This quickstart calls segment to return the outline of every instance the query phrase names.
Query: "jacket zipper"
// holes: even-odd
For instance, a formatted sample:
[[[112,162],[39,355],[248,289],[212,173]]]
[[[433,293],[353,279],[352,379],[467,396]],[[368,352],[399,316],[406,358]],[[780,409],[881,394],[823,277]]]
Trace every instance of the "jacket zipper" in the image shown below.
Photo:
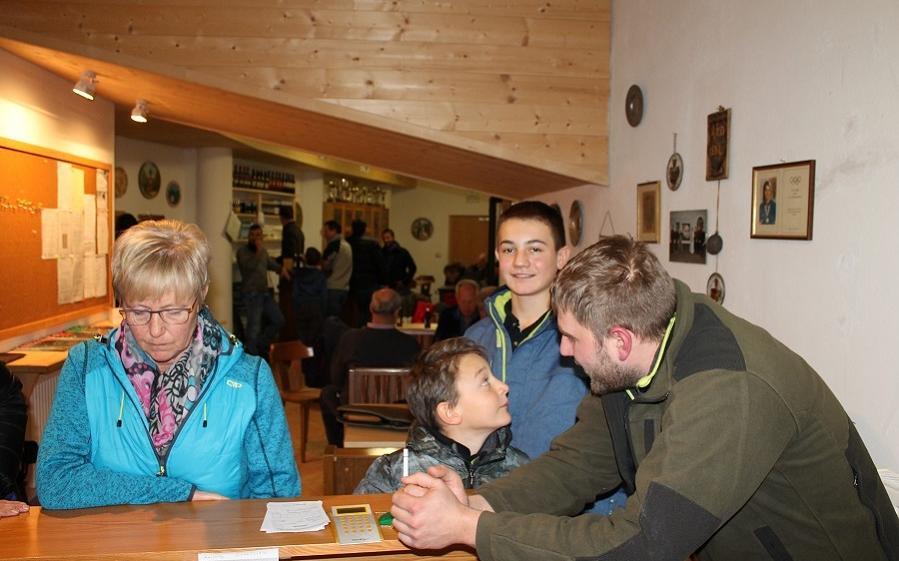
[[[166,467],[169,454],[177,439],[182,427],[186,424],[196,407],[200,402],[208,389],[209,385],[204,383],[204,387],[200,394],[194,407],[189,410],[187,416],[184,418],[173,436],[167,451],[164,457],[160,457],[152,440],[149,429],[149,423],[144,425],[146,435],[150,446],[159,465],[159,469],[155,475],[158,477],[167,477],[167,472]],[[127,389],[119,377],[114,375],[117,382],[125,393],[128,394]],[[142,407],[134,403],[133,399],[129,394],[129,400],[136,409],[142,412]],[[216,360],[216,364],[212,373],[216,372],[218,365]]]

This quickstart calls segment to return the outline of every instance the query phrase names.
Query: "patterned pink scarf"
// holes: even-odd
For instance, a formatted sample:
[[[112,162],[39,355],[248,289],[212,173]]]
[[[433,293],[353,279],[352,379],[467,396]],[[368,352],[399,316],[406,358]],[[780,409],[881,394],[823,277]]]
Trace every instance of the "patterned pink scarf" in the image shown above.
[[[216,322],[207,309],[203,308],[197,317],[197,328],[191,344],[165,373],[160,373],[156,364],[139,346],[126,322],[122,321],[115,345],[129,380],[134,387],[149,423],[151,440],[159,458],[165,456],[178,429],[199,398],[206,377],[213,371],[221,346],[221,335]]]

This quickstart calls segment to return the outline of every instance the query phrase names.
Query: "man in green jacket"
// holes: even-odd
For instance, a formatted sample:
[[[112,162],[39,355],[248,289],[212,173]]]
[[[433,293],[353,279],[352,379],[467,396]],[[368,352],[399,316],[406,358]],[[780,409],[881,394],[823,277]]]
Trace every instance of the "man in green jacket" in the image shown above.
[[[899,521],[861,439],[839,402],[808,364],[765,331],[733,315],[703,295],[693,294],[683,283],[673,280],[645,245],[617,235],[600,241],[573,259],[554,281],[553,302],[562,335],[561,354],[575,357],[590,377],[592,394],[580,404],[577,424],[554,440],[551,451],[467,498],[457,476],[439,467],[405,478],[406,487],[394,494],[394,524],[403,543],[428,550],[458,543],[475,546],[481,560],[683,560],[695,552],[700,560],[780,561],[899,561]],[[626,508],[606,517],[584,515],[572,518],[593,496],[622,484],[631,492]]]

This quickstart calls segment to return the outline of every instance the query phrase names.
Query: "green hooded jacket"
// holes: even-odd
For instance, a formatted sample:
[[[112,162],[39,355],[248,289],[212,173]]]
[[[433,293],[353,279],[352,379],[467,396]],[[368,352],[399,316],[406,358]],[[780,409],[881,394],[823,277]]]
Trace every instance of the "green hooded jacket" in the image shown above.
[[[705,296],[692,293],[677,280],[677,313],[657,356],[655,375],[644,388],[585,398],[578,410],[578,423],[554,441],[550,452],[479,491],[496,512],[481,514],[477,530],[477,551],[482,561],[562,560],[683,560],[695,552],[702,561],[899,561],[899,521],[866,449],[842,406],[814,370],[802,359],[762,329],[734,316]],[[626,507],[607,517],[588,515],[572,517],[593,495],[622,483],[632,492]]]

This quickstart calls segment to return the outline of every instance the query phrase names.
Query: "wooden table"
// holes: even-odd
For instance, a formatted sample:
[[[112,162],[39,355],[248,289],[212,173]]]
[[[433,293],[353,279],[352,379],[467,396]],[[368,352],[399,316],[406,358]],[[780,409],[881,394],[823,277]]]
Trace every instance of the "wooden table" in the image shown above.
[[[398,327],[400,331],[413,336],[417,339],[422,350],[426,349],[432,344],[436,330],[436,322],[432,322],[429,327],[425,327],[424,323],[411,323],[405,322]]]
[[[280,559],[355,560],[369,558],[380,560],[448,560],[471,561],[476,559],[474,552],[466,547],[414,553],[399,542],[392,528],[381,528],[383,541],[375,544],[337,545],[333,524],[318,532],[269,534],[259,531],[268,499],[255,500],[190,502],[108,507],[68,511],[45,511],[35,507],[27,514],[0,519],[0,559],[29,561],[82,560],[128,560],[179,561],[196,560],[199,552],[244,550],[278,547]],[[361,496],[343,495],[322,498],[327,513],[333,505],[368,503],[377,514],[390,509],[390,494]]]

